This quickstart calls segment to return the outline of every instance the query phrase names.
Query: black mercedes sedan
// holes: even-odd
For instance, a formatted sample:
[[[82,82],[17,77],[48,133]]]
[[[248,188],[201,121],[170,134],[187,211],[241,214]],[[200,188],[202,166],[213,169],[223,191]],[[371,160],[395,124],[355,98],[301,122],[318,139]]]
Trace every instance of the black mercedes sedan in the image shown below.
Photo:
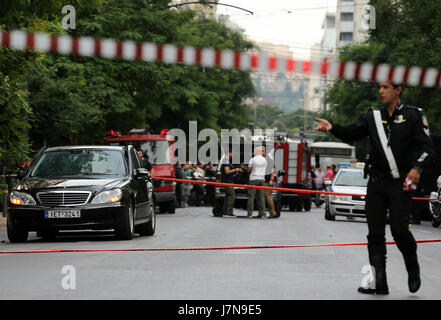
[[[25,242],[30,231],[34,231],[44,239],[54,239],[60,230],[106,230],[113,229],[118,239],[130,241],[136,232],[143,236],[154,234],[156,225],[155,198],[152,180],[147,170],[141,166],[140,158],[133,146],[72,146],[48,148],[37,153],[26,172],[20,175],[18,184],[14,187],[9,197],[7,221],[7,232],[10,242]]]

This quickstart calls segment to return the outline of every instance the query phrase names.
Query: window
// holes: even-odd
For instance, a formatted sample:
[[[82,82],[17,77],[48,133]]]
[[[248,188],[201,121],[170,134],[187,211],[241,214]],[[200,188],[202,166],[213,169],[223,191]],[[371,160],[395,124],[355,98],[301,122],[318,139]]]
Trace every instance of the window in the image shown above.
[[[170,148],[169,141],[163,140],[151,140],[142,143],[141,148],[144,152],[146,158],[154,165],[162,165],[171,164],[170,153]]]
[[[132,164],[133,170],[137,169],[141,167],[139,162],[138,155],[132,147],[130,154],[131,154],[132,162]]]
[[[111,142],[110,145],[132,145],[137,150],[142,150],[148,161],[153,165],[167,165],[171,164],[171,155],[170,150],[171,146],[167,140],[121,140],[119,141]]]
[[[329,28],[335,28],[335,17],[327,17],[326,20],[326,27]]]
[[[314,154],[322,155],[335,156],[348,156],[348,157],[352,156],[352,149],[350,148],[339,148],[315,147],[311,147],[311,153]]]
[[[341,21],[349,21],[349,22],[353,21],[353,13],[348,13],[344,12],[346,13],[341,13]]]
[[[340,34],[340,41],[352,41],[353,37],[353,34],[350,32],[344,32]]]

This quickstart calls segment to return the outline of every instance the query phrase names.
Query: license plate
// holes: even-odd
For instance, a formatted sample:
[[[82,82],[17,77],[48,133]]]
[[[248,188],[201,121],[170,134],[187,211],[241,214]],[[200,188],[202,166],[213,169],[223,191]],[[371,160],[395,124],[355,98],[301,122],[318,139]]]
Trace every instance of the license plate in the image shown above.
[[[354,205],[354,209],[357,210],[364,210],[365,209],[365,205]]]
[[[79,218],[81,217],[81,213],[80,210],[45,210],[45,218]]]

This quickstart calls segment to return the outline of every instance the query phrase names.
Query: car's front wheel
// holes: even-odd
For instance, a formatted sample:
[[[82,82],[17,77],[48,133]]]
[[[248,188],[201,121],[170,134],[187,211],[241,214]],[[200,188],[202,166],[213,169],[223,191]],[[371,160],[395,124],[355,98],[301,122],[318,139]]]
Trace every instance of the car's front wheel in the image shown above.
[[[7,234],[9,241],[14,243],[27,241],[29,233],[26,229],[19,224],[14,222],[9,219],[7,221]]]
[[[116,237],[121,240],[130,240],[133,238],[134,232],[134,206],[132,202],[133,201],[130,201],[127,209],[124,213],[124,216],[119,226],[116,227],[115,230]]]
[[[150,236],[154,235],[156,226],[156,206],[154,203],[151,208],[151,214],[150,219],[148,222],[138,226],[137,229],[138,233],[142,236]]]
[[[335,219],[335,215],[332,215],[331,212],[329,204],[326,201],[325,210],[325,219],[327,220],[334,221]]]

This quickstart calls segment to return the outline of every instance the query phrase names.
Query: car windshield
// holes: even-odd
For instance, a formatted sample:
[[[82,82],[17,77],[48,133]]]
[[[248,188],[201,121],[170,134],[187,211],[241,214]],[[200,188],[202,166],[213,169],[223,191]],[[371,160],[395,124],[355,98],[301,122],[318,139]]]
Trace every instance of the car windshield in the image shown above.
[[[31,173],[30,177],[43,177],[70,176],[107,175],[115,175],[122,176],[126,174],[126,168],[123,157],[122,151],[110,150],[73,149],[71,150],[48,151],[44,153],[35,166]]]
[[[335,182],[334,181],[334,186],[347,186],[366,187],[368,182],[368,178],[364,179],[364,172],[361,170],[342,170],[337,176]]]

